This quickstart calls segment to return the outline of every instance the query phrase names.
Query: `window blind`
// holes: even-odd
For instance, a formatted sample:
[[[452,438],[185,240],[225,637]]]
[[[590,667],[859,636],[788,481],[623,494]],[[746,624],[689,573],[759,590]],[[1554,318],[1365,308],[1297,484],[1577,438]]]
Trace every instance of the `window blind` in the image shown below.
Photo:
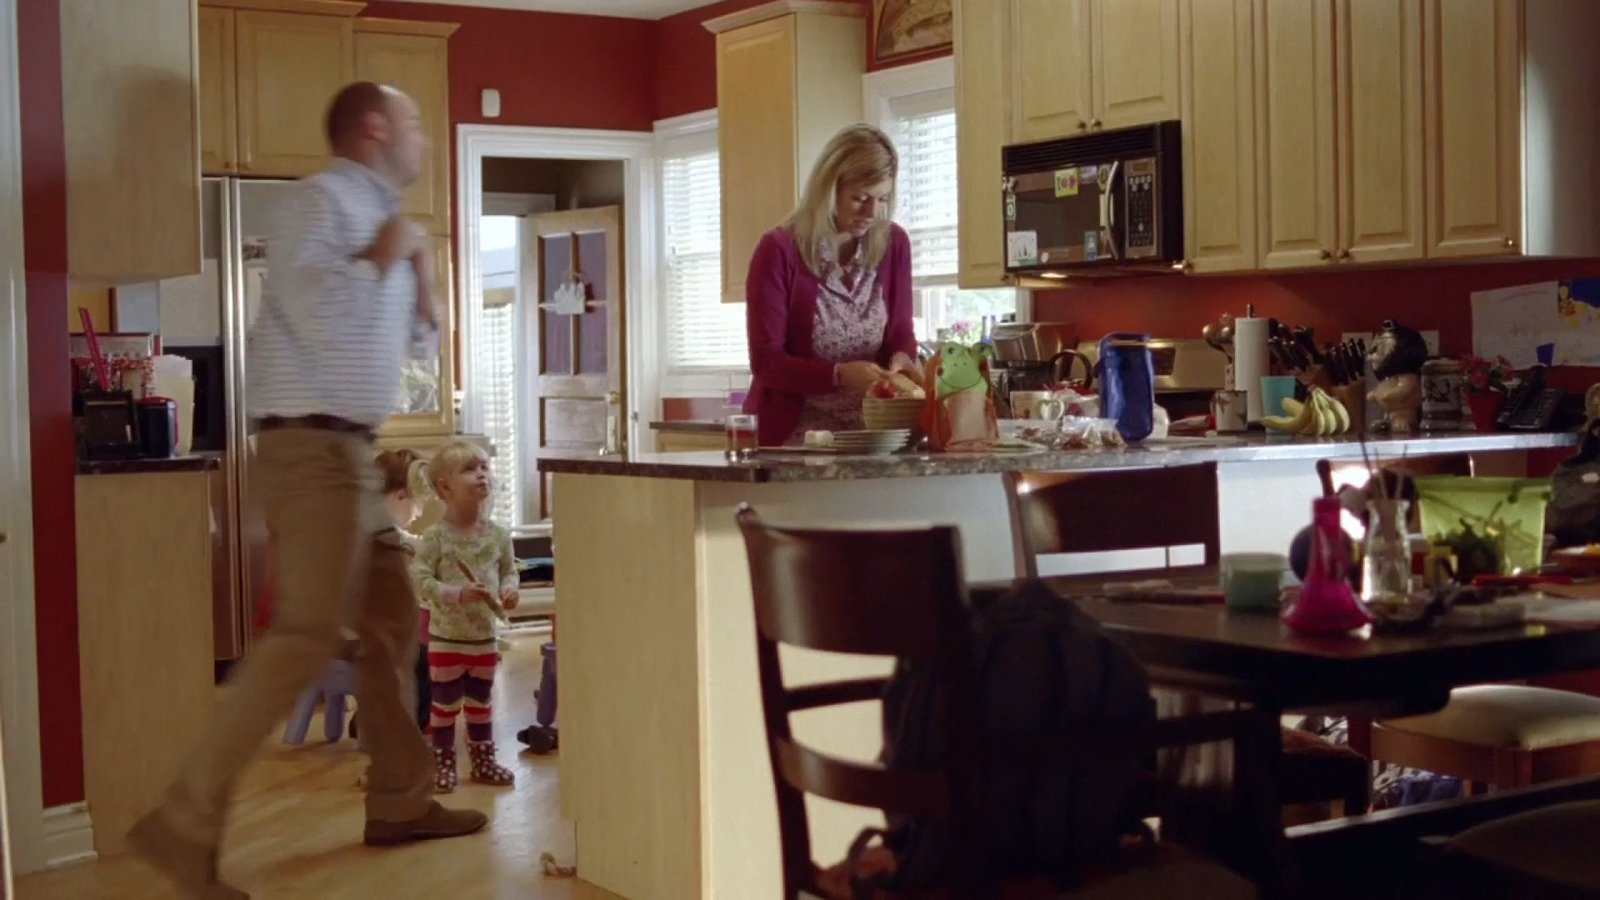
[[[522,522],[516,498],[521,494],[517,461],[518,435],[516,426],[515,325],[515,291],[503,289],[499,291],[486,291],[478,358],[487,373],[484,403],[485,433],[496,450],[490,461],[492,489],[491,514],[493,521],[509,527]]]
[[[669,371],[742,368],[748,364],[743,305],[723,303],[720,264],[720,165],[715,147],[665,156],[661,167],[664,229],[664,266],[665,368]]]
[[[949,90],[936,90],[894,99],[889,105],[892,121],[889,131],[900,155],[895,214],[896,221],[908,232],[912,246],[913,280],[920,286],[954,282],[958,269],[956,126],[953,97]]]

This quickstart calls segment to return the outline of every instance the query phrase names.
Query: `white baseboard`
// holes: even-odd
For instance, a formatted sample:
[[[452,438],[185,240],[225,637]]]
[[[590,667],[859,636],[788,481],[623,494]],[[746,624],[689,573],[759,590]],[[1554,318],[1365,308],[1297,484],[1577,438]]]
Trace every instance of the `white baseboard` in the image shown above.
[[[55,869],[97,860],[92,823],[87,804],[80,802],[45,809],[43,813],[44,855],[46,868]]]

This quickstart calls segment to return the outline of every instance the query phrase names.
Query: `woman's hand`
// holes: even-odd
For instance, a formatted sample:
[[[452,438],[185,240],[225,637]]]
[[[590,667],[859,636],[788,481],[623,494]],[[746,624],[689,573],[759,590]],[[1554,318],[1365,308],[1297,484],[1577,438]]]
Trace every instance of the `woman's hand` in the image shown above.
[[[901,373],[919,386],[924,386],[924,370],[910,356],[902,352],[896,352],[892,357],[888,371],[892,373]]]
[[[887,376],[888,371],[870,361],[854,361],[837,364],[836,373],[839,388],[863,395],[874,382]]]

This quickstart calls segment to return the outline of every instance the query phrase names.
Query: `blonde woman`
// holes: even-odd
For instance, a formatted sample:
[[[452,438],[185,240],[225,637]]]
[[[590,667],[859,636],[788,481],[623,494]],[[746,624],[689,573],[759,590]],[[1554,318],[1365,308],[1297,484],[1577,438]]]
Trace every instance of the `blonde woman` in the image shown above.
[[[769,446],[798,443],[806,430],[845,430],[862,428],[862,400],[871,383],[895,371],[920,382],[912,317],[910,241],[904,230],[890,221],[897,174],[897,154],[887,135],[872,126],[854,125],[839,132],[823,150],[810,175],[798,208],[780,225],[764,235],[752,256],[746,284],[748,347],[753,378],[744,411],[758,415],[759,444]]]

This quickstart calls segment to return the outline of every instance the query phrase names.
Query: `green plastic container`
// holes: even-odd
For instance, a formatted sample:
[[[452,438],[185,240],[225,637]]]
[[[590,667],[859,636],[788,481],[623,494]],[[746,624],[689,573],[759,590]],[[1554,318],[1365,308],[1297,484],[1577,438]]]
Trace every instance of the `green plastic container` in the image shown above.
[[[1549,478],[1423,476],[1415,478],[1423,534],[1430,541],[1448,541],[1468,527],[1478,536],[1486,537],[1500,550],[1501,574],[1508,575],[1536,571],[1543,563],[1545,512],[1553,491]]]

